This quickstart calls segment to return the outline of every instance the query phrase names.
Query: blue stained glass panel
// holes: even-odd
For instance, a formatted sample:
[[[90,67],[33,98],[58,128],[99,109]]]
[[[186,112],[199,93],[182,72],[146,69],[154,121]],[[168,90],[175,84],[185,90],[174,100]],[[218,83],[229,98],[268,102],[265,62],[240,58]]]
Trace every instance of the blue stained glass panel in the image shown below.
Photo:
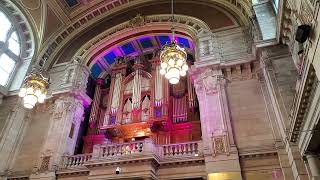
[[[140,40],[141,46],[144,48],[149,48],[153,47],[153,45],[150,39],[151,38],[144,38]]]
[[[127,43],[127,44],[121,46],[122,51],[127,55],[128,55],[135,52],[135,50],[132,44],[131,43]]]
[[[90,70],[92,75],[95,79],[98,78],[102,71],[102,70],[98,64],[94,64],[91,68],[91,70]]]
[[[69,7],[72,7],[78,4],[78,0],[65,0]]]
[[[170,43],[170,39],[169,36],[158,36],[160,43],[162,46],[168,43]]]
[[[190,45],[188,39],[180,37],[178,37],[178,41],[180,45],[181,44],[183,47],[187,48],[190,48]]]
[[[115,53],[111,51],[112,52],[110,52],[104,56],[104,60],[108,62],[107,63],[111,65],[112,64],[114,63],[116,57]]]

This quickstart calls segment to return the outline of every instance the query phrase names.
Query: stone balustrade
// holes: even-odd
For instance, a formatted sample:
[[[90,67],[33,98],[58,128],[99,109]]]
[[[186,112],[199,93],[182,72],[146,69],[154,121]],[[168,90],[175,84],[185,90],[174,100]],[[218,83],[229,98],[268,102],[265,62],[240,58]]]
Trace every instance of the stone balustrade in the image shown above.
[[[176,156],[191,155],[198,156],[199,154],[198,142],[186,142],[188,143],[170,144],[166,145],[162,145],[163,151],[163,156]]]
[[[67,168],[83,166],[84,163],[90,160],[91,160],[92,156],[92,154],[78,154],[80,155],[66,156],[62,159],[64,159],[63,167]]]
[[[136,159],[149,157],[154,158],[158,158],[158,160],[163,162],[172,160],[177,159],[190,159],[190,157],[199,157],[202,153],[201,142],[198,141],[182,143],[175,144],[157,145],[150,139],[146,139],[143,141],[138,141],[126,143],[116,144],[102,144],[94,146],[92,154],[81,154],[72,156],[68,156],[64,157],[63,168],[74,168],[83,166],[86,164],[90,164],[90,162],[108,160],[116,161],[117,160],[127,160],[127,161]]]
[[[143,151],[143,149],[144,141],[136,141],[138,142],[134,142],[119,144],[115,144],[101,145],[99,151],[100,157],[110,157],[127,155],[134,154],[142,153]]]

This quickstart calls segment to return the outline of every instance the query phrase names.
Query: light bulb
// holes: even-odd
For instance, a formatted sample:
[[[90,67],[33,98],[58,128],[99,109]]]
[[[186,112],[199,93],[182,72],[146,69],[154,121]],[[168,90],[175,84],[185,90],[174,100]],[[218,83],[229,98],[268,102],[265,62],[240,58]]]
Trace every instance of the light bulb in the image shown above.
[[[21,88],[19,94],[18,93],[19,97],[24,97],[25,96],[27,91],[26,88]]]
[[[43,103],[46,97],[46,95],[45,94],[41,94],[38,99],[39,104],[40,103]]]
[[[169,81],[170,84],[175,84],[179,83],[179,79],[174,77],[175,78],[171,78]]]
[[[186,75],[186,71],[182,71],[184,70],[180,71],[180,76],[184,77]]]
[[[23,98],[24,102],[24,107],[28,108],[29,109],[30,109],[34,107],[38,99],[37,98],[35,95],[28,95],[30,94],[27,95]]]
[[[33,94],[34,92],[33,88],[32,87],[28,87],[30,88],[27,88],[26,93],[29,94]]]
[[[39,98],[42,94],[42,93],[38,88],[35,92],[35,95]]]
[[[160,69],[160,74],[163,75],[166,73],[165,69]]]
[[[189,68],[187,64],[185,64],[182,66],[182,70],[187,71]]]
[[[170,68],[166,75],[166,78],[170,80],[172,78],[178,78],[178,80],[180,76],[179,73],[179,69],[175,68]]]
[[[179,66],[182,66],[183,64],[183,60],[181,59],[180,58],[177,62],[178,67]]]
[[[173,59],[170,59],[168,62],[169,65],[172,66],[176,63],[175,62]]]
[[[164,63],[161,63],[161,68],[165,69],[168,65],[166,62],[162,62]]]
[[[168,72],[165,74],[165,78],[168,79],[170,78],[170,72]]]

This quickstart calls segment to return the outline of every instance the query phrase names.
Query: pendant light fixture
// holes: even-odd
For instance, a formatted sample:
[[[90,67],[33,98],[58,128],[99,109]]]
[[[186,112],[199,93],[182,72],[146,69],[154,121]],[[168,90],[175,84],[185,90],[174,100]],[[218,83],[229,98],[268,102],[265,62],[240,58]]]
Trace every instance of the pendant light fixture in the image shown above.
[[[49,85],[49,79],[43,76],[40,69],[40,72],[35,69],[33,69],[30,74],[25,77],[23,87],[20,89],[19,96],[23,98],[23,103],[24,107],[28,109],[32,109],[36,104],[37,103],[43,103],[46,97],[47,92]]]
[[[172,24],[171,30],[172,34],[172,39],[170,43],[163,46],[160,53],[161,68],[160,73],[165,76],[166,79],[168,79],[170,84],[175,84],[179,83],[180,77],[186,75],[186,71],[188,70],[188,66],[186,61],[187,57],[187,54],[184,48],[179,46],[175,40],[174,18],[174,13],[173,0],[171,0],[171,4]]]

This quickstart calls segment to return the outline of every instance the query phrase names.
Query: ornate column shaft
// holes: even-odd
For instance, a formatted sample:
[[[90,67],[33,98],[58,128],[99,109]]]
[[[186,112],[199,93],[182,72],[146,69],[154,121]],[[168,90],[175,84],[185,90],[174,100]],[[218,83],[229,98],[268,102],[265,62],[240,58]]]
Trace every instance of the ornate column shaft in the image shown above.
[[[204,154],[206,161],[206,167],[207,173],[226,172],[236,174],[237,179],[241,180],[241,171],[239,162],[237,149],[234,143],[229,114],[229,109],[225,89],[226,82],[223,77],[221,69],[215,69],[212,67],[207,67],[203,68],[193,68],[191,72],[200,107],[200,116]]]
[[[86,94],[86,87],[89,74],[87,68],[76,61],[74,61],[67,65],[66,69],[63,71],[53,69],[50,73],[54,74],[59,73],[65,73],[63,81],[61,81],[59,75],[53,76],[51,89],[53,97],[51,102],[54,101],[49,109],[51,110],[50,124],[47,135],[44,141],[41,151],[38,164],[35,168],[36,174],[33,174],[31,178],[37,178],[39,172],[41,175],[45,172],[53,172],[62,162],[62,157],[65,155],[73,155],[75,147],[77,141],[78,133],[81,122],[83,119],[84,108],[88,106],[91,102],[91,100]]]

